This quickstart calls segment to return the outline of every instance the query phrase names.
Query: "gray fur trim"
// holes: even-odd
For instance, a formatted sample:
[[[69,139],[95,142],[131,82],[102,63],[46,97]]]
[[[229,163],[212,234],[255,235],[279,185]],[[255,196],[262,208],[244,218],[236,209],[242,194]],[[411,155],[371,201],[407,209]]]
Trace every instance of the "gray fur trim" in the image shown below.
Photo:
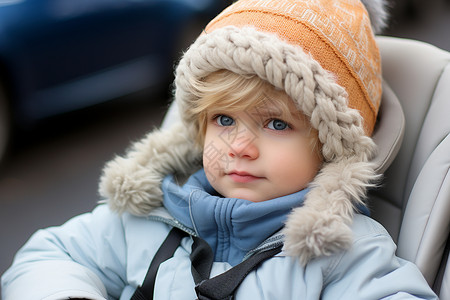
[[[306,197],[304,206],[294,209],[288,218],[283,232],[286,236],[284,250],[291,256],[299,257],[300,262],[304,265],[313,258],[325,255],[330,255],[340,250],[348,248],[352,242],[352,232],[350,228],[354,211],[354,202],[363,205],[366,188],[372,186],[371,181],[378,177],[374,173],[374,168],[372,164],[367,162],[359,162],[353,158],[327,164],[324,166],[311,184],[311,190]]]
[[[190,175],[200,168],[201,162],[201,152],[187,136],[184,125],[179,122],[166,130],[154,130],[141,140],[133,144],[132,148],[126,153],[125,157],[118,156],[104,167],[99,186],[99,194],[106,198],[111,209],[120,213],[127,211],[136,215],[146,215],[154,208],[161,206],[162,200],[161,181],[168,174],[174,174],[182,176]]]

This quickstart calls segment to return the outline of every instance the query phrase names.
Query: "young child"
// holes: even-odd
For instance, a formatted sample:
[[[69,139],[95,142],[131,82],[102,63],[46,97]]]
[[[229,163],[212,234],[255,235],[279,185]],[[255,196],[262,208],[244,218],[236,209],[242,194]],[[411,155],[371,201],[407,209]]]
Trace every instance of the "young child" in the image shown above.
[[[236,299],[437,299],[414,264],[395,257],[395,245],[386,231],[367,215],[364,200],[366,189],[378,178],[371,160],[376,152],[371,137],[381,99],[381,63],[367,11],[359,0],[334,1],[326,0],[239,0],[212,20],[203,33],[184,54],[177,68],[175,84],[175,100],[182,123],[173,123],[166,129],[149,133],[143,140],[134,144],[125,157],[118,157],[106,165],[99,190],[108,199],[91,213],[76,217],[59,227],[38,231],[18,253],[12,266],[2,277],[3,299],[129,299],[143,282],[152,260],[158,261],[160,248],[174,227],[187,235],[174,247],[174,253],[160,263],[152,289],[153,299],[212,299],[196,293],[196,282],[236,269],[260,255],[271,254],[246,275],[233,293]],[[375,29],[383,27],[383,4],[372,1],[369,7],[379,15],[371,18]],[[205,273],[201,267],[209,258],[212,263]],[[215,284],[211,290],[222,290],[222,285]]]

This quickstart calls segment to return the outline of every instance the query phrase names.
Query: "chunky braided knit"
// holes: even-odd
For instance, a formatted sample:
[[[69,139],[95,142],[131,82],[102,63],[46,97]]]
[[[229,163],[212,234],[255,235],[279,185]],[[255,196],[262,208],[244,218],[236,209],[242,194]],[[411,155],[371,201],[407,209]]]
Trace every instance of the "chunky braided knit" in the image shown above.
[[[295,102],[297,106],[307,116],[311,118],[311,124],[319,133],[319,138],[323,146],[323,155],[326,161],[330,161],[345,157],[352,156],[358,153],[368,159],[373,155],[373,147],[370,138],[366,137],[362,126],[361,117],[357,111],[347,106],[347,96],[344,89],[335,82],[332,75],[326,71],[315,61],[311,59],[308,55],[292,45],[277,43],[277,37],[269,34],[261,33],[251,28],[244,28],[226,27],[200,37],[197,41],[187,52],[177,68],[176,79],[176,97],[178,101],[184,122],[192,127],[192,138],[196,133],[198,120],[196,115],[189,115],[186,111],[197,99],[191,92],[191,77],[200,78],[225,67],[232,72],[243,75],[256,74],[276,87],[285,91]]]

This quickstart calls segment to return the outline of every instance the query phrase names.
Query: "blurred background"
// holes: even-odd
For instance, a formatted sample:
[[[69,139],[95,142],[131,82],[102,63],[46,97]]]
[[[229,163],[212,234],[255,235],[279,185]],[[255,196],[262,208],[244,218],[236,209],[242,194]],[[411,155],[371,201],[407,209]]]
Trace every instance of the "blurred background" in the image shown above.
[[[41,228],[60,224],[78,214],[92,210],[98,201],[97,185],[104,163],[118,154],[123,154],[130,142],[138,139],[152,128],[159,125],[169,102],[173,67],[182,50],[192,42],[207,22],[232,1],[220,0],[0,0],[0,158],[0,275],[4,272],[12,261],[14,254],[33,232]],[[421,40],[450,51],[450,0],[390,0],[391,21],[385,35]]]

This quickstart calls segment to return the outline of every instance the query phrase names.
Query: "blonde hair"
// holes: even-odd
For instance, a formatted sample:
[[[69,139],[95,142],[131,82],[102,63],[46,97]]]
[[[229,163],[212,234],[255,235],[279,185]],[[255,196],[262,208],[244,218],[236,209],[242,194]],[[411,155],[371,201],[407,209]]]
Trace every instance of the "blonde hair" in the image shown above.
[[[190,114],[197,115],[198,128],[199,128],[196,139],[197,145],[203,145],[204,137],[206,133],[207,115],[208,111],[212,109],[216,109],[232,112],[243,111],[262,108],[269,104],[276,107],[280,110],[280,116],[287,121],[297,118],[302,119],[309,123],[309,121],[303,113],[295,107],[293,100],[283,91],[274,87],[274,86],[255,75],[239,75],[227,70],[220,70],[210,74],[201,80],[191,80],[192,94],[198,98],[188,110]],[[310,126],[310,136],[313,142],[312,149],[316,149],[321,158],[320,150],[321,146],[318,139],[318,132]]]

